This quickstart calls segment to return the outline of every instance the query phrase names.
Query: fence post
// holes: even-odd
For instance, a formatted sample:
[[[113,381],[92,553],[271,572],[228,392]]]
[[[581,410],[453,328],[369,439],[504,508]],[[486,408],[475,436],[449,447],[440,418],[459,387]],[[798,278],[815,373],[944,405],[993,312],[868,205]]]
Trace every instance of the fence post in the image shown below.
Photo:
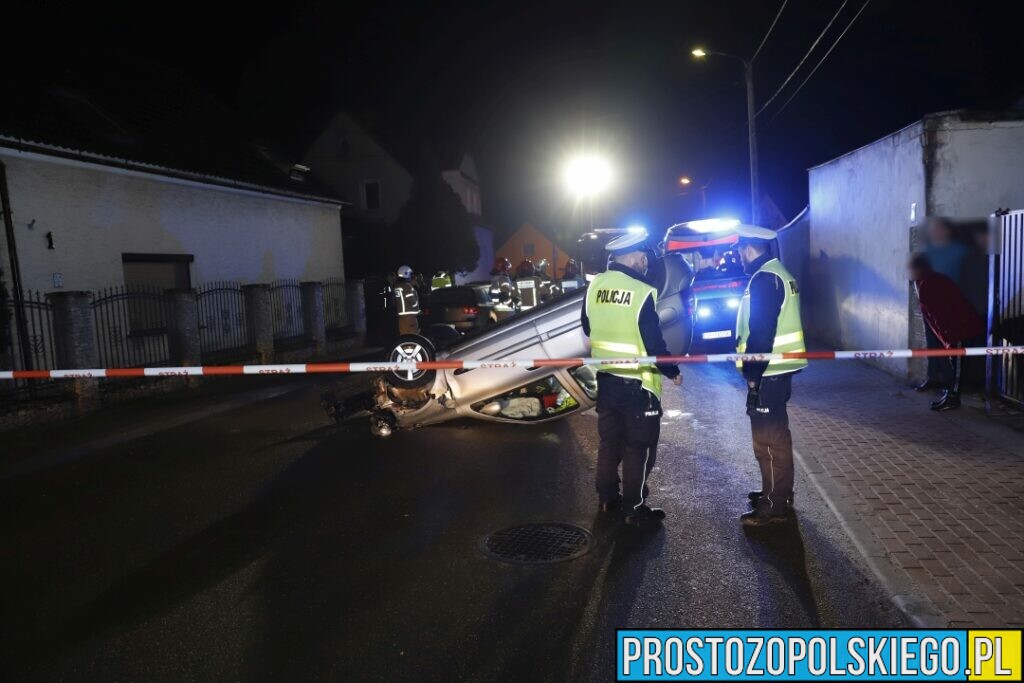
[[[364,293],[364,280],[351,280],[345,282],[345,288],[346,292],[345,303],[348,322],[353,328],[358,337],[365,337],[367,329],[366,313]]]
[[[165,293],[168,303],[168,346],[172,363],[182,366],[201,365],[201,349],[196,294],[192,289],[169,289]]]
[[[47,298],[52,308],[53,334],[57,369],[94,369],[100,364],[90,293],[82,291],[48,292]],[[81,378],[73,380],[73,389],[76,395],[76,407],[81,410],[86,410],[94,406],[98,401],[98,380]]]
[[[319,354],[324,350],[326,343],[326,327],[324,311],[324,304],[323,285],[319,282],[302,282],[300,285],[304,331],[307,338],[313,342],[314,354]]]
[[[267,363],[272,361],[274,352],[274,340],[272,311],[269,290],[269,286],[264,284],[242,285],[247,324],[250,329],[250,337],[253,343],[260,362]]]

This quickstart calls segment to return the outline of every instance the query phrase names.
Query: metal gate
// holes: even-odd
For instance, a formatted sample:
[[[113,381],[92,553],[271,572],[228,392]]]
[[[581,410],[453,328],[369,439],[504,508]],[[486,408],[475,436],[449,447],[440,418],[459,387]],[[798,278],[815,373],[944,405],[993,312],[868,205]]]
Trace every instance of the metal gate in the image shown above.
[[[997,213],[992,216],[994,244],[992,249],[990,273],[988,330],[990,346],[1003,347],[1024,345],[1024,210]],[[996,392],[1005,399],[1024,404],[1024,359],[1020,354],[991,355],[987,362],[986,382],[988,390]]]

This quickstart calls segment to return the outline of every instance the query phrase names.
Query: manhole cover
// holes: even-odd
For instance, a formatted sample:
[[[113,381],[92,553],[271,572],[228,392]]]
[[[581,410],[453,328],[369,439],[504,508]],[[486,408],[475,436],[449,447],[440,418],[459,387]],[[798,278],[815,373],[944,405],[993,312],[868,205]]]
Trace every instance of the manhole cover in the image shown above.
[[[586,553],[590,548],[592,537],[588,531],[575,525],[556,522],[547,522],[514,526],[494,532],[485,538],[481,544],[484,552],[496,559],[507,562],[525,564],[538,564],[558,562],[573,559]]]

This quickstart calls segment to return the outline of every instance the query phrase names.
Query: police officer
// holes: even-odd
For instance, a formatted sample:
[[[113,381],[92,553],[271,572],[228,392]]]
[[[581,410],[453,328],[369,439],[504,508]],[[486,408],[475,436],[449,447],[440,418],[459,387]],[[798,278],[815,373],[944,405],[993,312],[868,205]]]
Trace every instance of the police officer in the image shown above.
[[[760,468],[762,484],[761,490],[749,493],[752,510],[740,516],[743,525],[758,526],[787,521],[792,503],[794,480],[793,449],[787,411],[793,375],[808,365],[804,358],[765,361],[737,361],[748,387],[747,412],[751,422],[754,454]],[[801,352],[806,350],[800,315],[799,289],[795,280],[772,252],[771,243],[776,237],[774,230],[742,224],[736,229],[740,236],[738,250],[746,272],[751,276],[738,311],[736,336],[738,354]]]
[[[563,277],[561,281],[561,288],[564,292],[573,291],[585,285],[585,280],[580,275],[579,265],[575,259],[569,259],[566,263],[563,272]]]
[[[647,505],[648,488],[647,478],[655,463],[657,443],[660,433],[662,373],[677,385],[683,381],[677,365],[598,366],[598,428],[600,441],[596,477],[601,512],[625,510],[627,525],[658,523],[665,517],[664,511]],[[590,338],[593,357],[632,357],[668,354],[655,307],[657,291],[644,279],[650,256],[645,246],[646,233],[631,233],[615,239],[607,245],[612,261],[607,271],[595,277],[588,290],[581,317],[584,331]],[[621,490],[618,469],[622,465]]]
[[[541,278],[536,275],[536,269],[531,259],[524,259],[517,268],[515,285],[519,296],[519,301],[521,310],[528,310],[536,306],[540,303],[540,294]]]
[[[420,330],[418,317],[420,312],[419,294],[412,280],[413,272],[409,266],[403,265],[398,269],[396,281],[392,289],[398,321],[399,334],[417,334]]]

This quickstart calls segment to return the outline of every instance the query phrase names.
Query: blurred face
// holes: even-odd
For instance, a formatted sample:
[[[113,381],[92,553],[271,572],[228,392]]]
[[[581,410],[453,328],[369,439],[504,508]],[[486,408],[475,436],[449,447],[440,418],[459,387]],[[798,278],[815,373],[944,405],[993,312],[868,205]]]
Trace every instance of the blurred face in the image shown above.
[[[738,250],[742,264],[745,266],[757,259],[759,255],[757,251],[750,244],[744,244],[738,248]]]
[[[934,220],[929,222],[927,232],[929,241],[933,244],[938,245],[943,245],[948,244],[951,240],[951,230],[948,224],[940,220]]]

